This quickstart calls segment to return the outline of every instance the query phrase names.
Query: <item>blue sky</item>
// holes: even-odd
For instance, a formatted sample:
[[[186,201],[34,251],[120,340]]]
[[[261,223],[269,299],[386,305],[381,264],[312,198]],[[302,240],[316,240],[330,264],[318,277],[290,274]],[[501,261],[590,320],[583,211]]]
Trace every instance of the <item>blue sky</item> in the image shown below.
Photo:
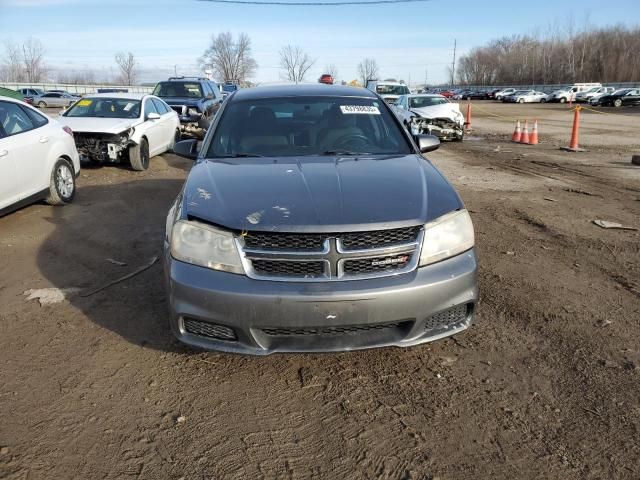
[[[299,45],[317,60],[306,80],[315,80],[330,62],[338,66],[338,78],[348,80],[356,78],[356,66],[363,57],[371,57],[377,60],[382,78],[393,77],[414,83],[424,82],[426,68],[429,83],[446,80],[446,65],[451,62],[454,38],[458,41],[458,55],[499,36],[544,30],[553,22],[563,26],[570,17],[578,27],[586,21],[595,25],[640,23],[640,0],[616,0],[615,7],[603,0],[526,1],[502,0],[481,2],[469,0],[446,1],[434,0],[423,3],[365,6],[318,7],[225,5],[195,0],[0,0],[0,43],[9,40],[19,42],[29,36],[37,37],[45,44],[47,65],[60,68],[97,70],[99,76],[115,75],[114,53],[121,50],[134,52],[141,64],[143,81],[155,81],[173,72],[175,64],[179,75],[198,74],[196,61],[206,48],[211,34],[227,31],[234,33],[247,32],[252,39],[254,56],[260,66],[254,80],[261,82],[278,81],[280,77],[278,49],[285,44]],[[4,52],[0,47],[0,62]]]

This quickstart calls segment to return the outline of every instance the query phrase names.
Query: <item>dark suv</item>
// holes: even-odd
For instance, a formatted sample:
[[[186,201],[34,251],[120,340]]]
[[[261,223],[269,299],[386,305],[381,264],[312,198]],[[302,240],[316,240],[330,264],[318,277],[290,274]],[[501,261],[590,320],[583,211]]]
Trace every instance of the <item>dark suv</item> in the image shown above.
[[[207,129],[223,101],[222,95],[216,83],[205,78],[191,77],[173,77],[166,81],[159,82],[154,89],[153,94],[161,98],[178,113],[183,130],[190,130],[194,128]]]

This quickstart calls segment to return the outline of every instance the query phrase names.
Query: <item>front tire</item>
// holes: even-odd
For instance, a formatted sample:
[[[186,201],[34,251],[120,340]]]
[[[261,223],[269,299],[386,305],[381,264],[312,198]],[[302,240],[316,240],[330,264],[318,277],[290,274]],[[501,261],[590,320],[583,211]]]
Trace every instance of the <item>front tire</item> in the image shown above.
[[[524,99],[520,99],[519,102],[521,104],[525,103],[524,102]]]
[[[132,169],[136,171],[143,171],[148,169],[149,165],[149,146],[147,140],[143,137],[138,145],[134,145],[129,148],[129,158]]]
[[[169,149],[170,153],[174,151],[175,144],[182,140],[182,135],[180,129],[176,129],[172,143],[172,144]]]
[[[63,205],[71,202],[75,195],[75,176],[72,164],[64,158],[59,158],[55,164],[51,176],[49,190],[49,195],[45,201],[50,205]]]
[[[559,103],[563,104],[566,103],[566,99],[563,97],[559,99]]]
[[[38,101],[38,107],[41,108],[46,108],[47,106],[47,105],[44,101],[40,101],[39,103]]]
[[[622,105],[622,100],[620,99],[616,99],[613,103],[614,107],[621,107]]]
[[[546,99],[544,98],[543,97],[540,101],[540,103],[546,103]]]

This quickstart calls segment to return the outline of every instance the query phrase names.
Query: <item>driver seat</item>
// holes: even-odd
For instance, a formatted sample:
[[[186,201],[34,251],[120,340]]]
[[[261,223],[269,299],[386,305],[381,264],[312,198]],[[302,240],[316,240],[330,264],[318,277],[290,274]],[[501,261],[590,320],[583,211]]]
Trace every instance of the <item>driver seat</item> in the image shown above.
[[[336,147],[335,143],[339,139],[353,135],[364,135],[363,130],[356,125],[356,119],[357,115],[351,114],[343,114],[339,105],[334,105],[329,111],[327,126],[318,132],[317,143],[326,149],[330,150]]]

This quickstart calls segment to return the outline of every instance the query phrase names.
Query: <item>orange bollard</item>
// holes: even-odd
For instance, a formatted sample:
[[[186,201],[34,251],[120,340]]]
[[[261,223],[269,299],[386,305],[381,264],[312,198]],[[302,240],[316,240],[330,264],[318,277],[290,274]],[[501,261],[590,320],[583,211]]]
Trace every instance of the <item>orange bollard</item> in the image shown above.
[[[525,144],[529,144],[529,139],[528,126],[528,122],[525,118],[525,121],[524,126],[520,141],[519,143]]]
[[[520,122],[521,121],[517,120],[516,125],[514,132],[512,136],[512,142],[516,142],[516,143],[520,142],[521,136],[521,131]]]
[[[578,142],[579,138],[579,134],[580,114],[581,107],[578,105],[575,109],[572,131],[571,139],[569,147],[561,147],[561,150],[576,152],[584,151],[584,149],[579,148],[579,144]]]
[[[532,132],[529,138],[529,145],[536,145],[539,143],[538,136],[538,131],[537,120],[534,120],[534,122]]]
[[[466,121],[464,124],[466,130],[470,130],[471,128],[471,102],[468,102],[467,106],[466,117]]]

